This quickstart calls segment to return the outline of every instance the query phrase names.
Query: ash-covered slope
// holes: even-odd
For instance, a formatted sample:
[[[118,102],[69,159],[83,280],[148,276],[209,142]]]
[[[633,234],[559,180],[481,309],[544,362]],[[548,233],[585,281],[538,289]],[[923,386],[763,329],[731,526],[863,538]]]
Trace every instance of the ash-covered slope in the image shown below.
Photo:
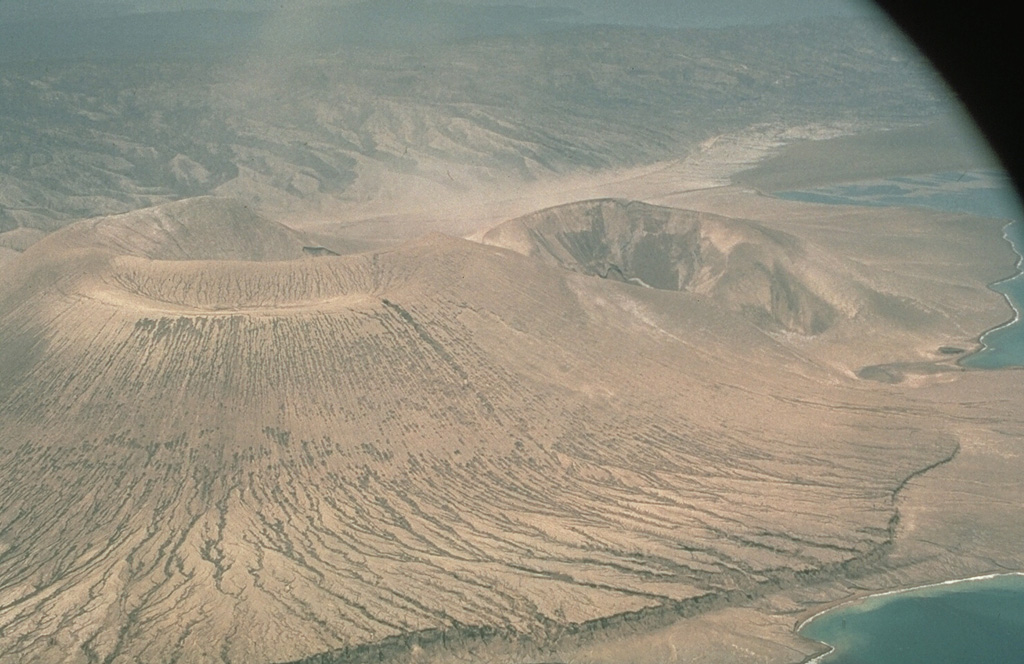
[[[639,202],[608,199],[567,204],[506,222],[484,235],[485,243],[506,247],[564,269],[658,289],[684,291],[706,295],[726,308],[745,314],[763,328],[810,334],[822,333],[837,320],[856,289],[855,275],[836,258],[811,248],[794,236],[747,221],[705,213],[649,205]]]
[[[278,662],[422,630],[490,626],[525,635],[540,649],[570,624],[594,630],[611,614],[679,616],[876,561],[891,543],[895,525],[894,493],[908,475],[948,456],[956,445],[928,413],[844,382],[709,300],[590,278],[509,251],[436,235],[384,253],[285,261],[237,260],[295,254],[291,233],[266,222],[236,251],[206,235],[252,228],[237,207],[202,200],[72,227],[32,246],[15,263],[19,277],[0,282],[0,651],[18,660],[58,662]]]
[[[308,243],[301,234],[285,226],[267,219],[251,210],[249,206],[227,198],[199,197],[118,215],[103,217],[79,223],[51,240],[68,247],[105,249],[115,254],[167,261],[204,260],[278,261],[300,258],[304,255],[302,248]]]
[[[0,265],[7,263],[13,262],[14,259],[18,257],[19,254],[20,253],[12,249],[6,247],[0,246]]]

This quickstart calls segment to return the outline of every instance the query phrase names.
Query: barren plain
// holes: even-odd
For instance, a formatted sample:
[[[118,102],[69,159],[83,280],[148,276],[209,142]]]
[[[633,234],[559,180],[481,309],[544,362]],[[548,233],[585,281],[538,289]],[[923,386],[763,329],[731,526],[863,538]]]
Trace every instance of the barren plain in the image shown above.
[[[988,284],[1012,272],[1015,259],[997,220],[927,210],[814,205],[771,198],[771,188],[987,165],[942,112],[945,95],[887,35],[857,21],[712,31],[648,31],[608,27],[475,39],[408,52],[356,51],[344,67],[322,53],[306,68],[287,58],[201,66],[186,58],[137,63],[20,64],[3,75],[3,121],[0,256],[0,660],[34,662],[800,662],[822,648],[792,633],[799,617],[859,592],[1023,567],[1021,371],[965,371],[949,348],[974,349],[979,335],[1012,315]],[[243,85],[241,73],[272,65],[261,86]]]

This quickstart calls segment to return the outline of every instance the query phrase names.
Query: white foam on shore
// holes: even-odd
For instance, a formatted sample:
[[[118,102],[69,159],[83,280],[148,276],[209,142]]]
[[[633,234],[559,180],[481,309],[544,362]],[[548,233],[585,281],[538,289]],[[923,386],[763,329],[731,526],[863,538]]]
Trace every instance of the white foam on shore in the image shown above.
[[[993,283],[989,285],[990,290],[1000,293],[1014,314],[1011,320],[989,329],[982,333],[978,338],[978,343],[982,345],[980,349],[965,356],[957,362],[962,366],[972,368],[971,359],[994,348],[986,340],[993,334],[1018,324],[1021,320],[1023,314],[1009,294],[995,287],[1019,279],[1024,279],[1024,247],[1018,246],[1010,235],[1010,228],[1016,223],[1024,224],[1024,220],[1012,221],[1003,227],[1003,237],[1009,244],[1018,257],[1016,265],[1016,273],[1006,278]]]
[[[801,622],[796,626],[794,631],[798,634],[803,628],[822,615],[841,608],[876,598],[896,595],[926,589],[1004,577],[1019,576],[1024,577],[1024,572],[999,572],[920,585],[907,588],[885,591],[853,598],[817,612]],[[827,643],[818,641],[824,645],[828,646],[829,650],[808,660],[803,664],[819,664],[835,651],[835,647]]]
[[[996,579],[1000,577],[1024,576],[1024,572],[993,572],[989,574],[983,574],[979,576],[968,577],[963,579],[953,579],[904,588],[900,588],[896,590],[886,590],[848,599],[835,606],[824,609],[803,621],[795,628],[798,633],[815,619],[826,614],[826,613],[878,597],[885,597],[928,588],[934,588],[961,583],[968,583],[972,581],[984,581],[990,579]],[[816,662],[827,654],[821,655],[807,663]]]
[[[835,652],[836,648],[828,644],[823,644],[829,647],[828,651],[810,660],[808,660],[803,664],[819,664],[827,657]]]
[[[1014,275],[993,283],[989,287],[994,287],[1019,278],[1024,277],[1024,247],[1018,247],[1010,235],[1009,230],[1012,225],[1019,222],[1014,221],[1006,225],[1003,230],[1004,239],[1009,243],[1018,256],[1018,260],[1015,267],[1017,271]],[[985,337],[992,333],[1010,326],[1018,322],[1021,317],[1021,312],[1015,305],[1012,299],[1005,293],[1001,293],[1008,304],[1014,312],[1014,318],[1010,321],[987,331],[978,339],[984,344]]]

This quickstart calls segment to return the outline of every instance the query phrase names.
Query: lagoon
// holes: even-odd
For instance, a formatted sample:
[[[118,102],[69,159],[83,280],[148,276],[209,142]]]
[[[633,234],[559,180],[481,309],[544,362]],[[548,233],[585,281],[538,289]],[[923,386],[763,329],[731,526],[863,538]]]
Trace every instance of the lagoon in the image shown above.
[[[833,650],[813,661],[823,664],[1024,664],[1024,575],[1013,574],[986,577],[873,596],[817,615],[799,628],[800,635],[828,644]]]

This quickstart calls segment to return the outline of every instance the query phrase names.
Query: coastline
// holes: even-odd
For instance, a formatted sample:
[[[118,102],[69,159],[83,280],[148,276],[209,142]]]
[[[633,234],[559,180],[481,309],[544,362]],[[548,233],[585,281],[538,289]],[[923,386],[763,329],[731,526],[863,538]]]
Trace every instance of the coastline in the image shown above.
[[[1003,290],[1000,286],[1024,279],[1024,231],[1017,233],[1011,232],[1018,223],[1024,229],[1024,210],[1021,206],[1020,196],[1010,183],[1006,188],[1007,198],[993,209],[975,209],[971,206],[954,209],[972,214],[1005,220],[1002,230],[1002,237],[1016,256],[1013,272],[986,285],[988,289],[1001,295],[1013,314],[1009,319],[979,333],[974,339],[974,348],[954,360],[955,366],[965,370],[1021,369],[1021,363],[1000,365],[973,364],[979,356],[986,358],[990,353],[999,351],[999,347],[989,344],[992,335],[1019,324],[1024,316],[1024,284],[1018,294],[1015,287]],[[823,199],[808,198],[802,194],[813,194],[817,190],[869,183],[875,179],[862,181],[855,180],[839,181],[809,186],[805,182],[801,187],[785,188],[774,187],[769,189],[755,186],[755,190],[760,194],[781,199],[823,205],[840,205],[889,207],[905,205],[927,207],[938,210],[952,211],[940,205],[902,202],[867,202],[848,197],[844,194],[822,194]],[[988,172],[988,169],[966,169],[964,173]],[[938,175],[939,171],[927,173],[922,171],[919,175]],[[891,176],[877,180],[883,182],[898,176]],[[742,182],[741,178],[735,177],[733,182]],[[754,172],[749,169],[737,175]]]
[[[1024,277],[1024,247],[1019,246],[1014,240],[1010,233],[1010,228],[1015,224],[1019,223],[1024,224],[1024,220],[1020,221],[1011,220],[1003,228],[1003,236],[1017,255],[1016,272],[1008,277],[988,284],[989,289],[1001,294],[1006,302],[1013,312],[1013,317],[1008,321],[982,332],[979,336],[977,341],[979,348],[957,360],[956,364],[967,369],[986,369],[986,367],[974,367],[964,363],[993,347],[987,345],[986,338],[993,334],[1021,322],[1022,313],[1008,293],[995,287]],[[1004,368],[1014,368],[1009,366]]]
[[[1013,571],[1011,572],[994,572],[968,577],[935,582],[878,592],[868,591],[854,593],[849,597],[828,603],[809,616],[797,620],[793,629],[794,634],[810,641],[814,641],[828,647],[827,651],[802,660],[799,664],[819,664],[836,650],[831,644],[800,635],[800,631],[814,620],[825,614],[842,607],[876,598],[897,595],[919,590],[1012,576],[1024,576],[1024,571]]]

